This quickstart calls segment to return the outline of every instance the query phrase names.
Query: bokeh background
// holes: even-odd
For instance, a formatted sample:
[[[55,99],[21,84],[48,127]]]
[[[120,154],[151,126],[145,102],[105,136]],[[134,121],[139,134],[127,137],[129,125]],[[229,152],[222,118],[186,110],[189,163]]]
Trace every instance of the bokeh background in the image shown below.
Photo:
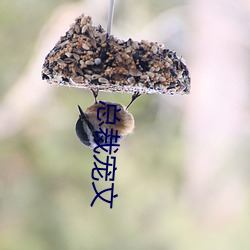
[[[113,34],[123,39],[128,39],[157,41],[183,55],[190,70],[192,81],[192,90],[189,96],[171,96],[149,95],[140,97],[130,109],[136,120],[135,133],[124,140],[118,153],[115,191],[119,196],[114,201],[113,209],[99,199],[91,209],[90,204],[95,195],[91,183],[91,170],[93,166],[93,151],[80,145],[73,129],[78,116],[77,103],[86,108],[94,102],[90,91],[49,85],[41,80],[41,69],[44,58],[60,36],[64,34],[76,17],[82,13],[91,15],[96,25],[101,24],[106,28],[109,0],[72,1],[68,0],[1,0],[0,7],[0,250],[95,250],[99,249],[172,250],[250,250],[250,244],[250,76],[250,0],[138,0],[116,1]],[[125,94],[100,93],[100,99],[127,104],[132,96]]]

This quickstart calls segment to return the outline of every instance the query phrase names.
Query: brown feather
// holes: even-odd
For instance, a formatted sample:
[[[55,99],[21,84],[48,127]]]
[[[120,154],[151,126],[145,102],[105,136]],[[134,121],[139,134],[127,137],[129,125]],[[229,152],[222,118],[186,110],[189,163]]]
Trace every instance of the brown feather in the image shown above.
[[[107,128],[109,132],[110,131],[112,127],[115,132],[117,130],[119,135],[126,135],[132,133],[134,128],[134,119],[131,113],[128,112],[122,104],[103,101],[107,104],[117,105],[117,109],[121,109],[122,110],[116,113],[116,117],[120,119],[120,121],[116,121],[115,124],[106,124],[107,119],[107,105],[104,105],[100,103],[96,103],[87,108],[85,113],[94,126],[96,130],[99,130],[99,124],[102,122],[97,119],[97,117],[98,108],[106,108],[100,110],[100,117],[104,123],[101,127],[105,129]],[[114,108],[110,108],[110,113],[109,115],[111,120],[114,115]],[[106,113],[103,117],[102,115],[105,111]]]

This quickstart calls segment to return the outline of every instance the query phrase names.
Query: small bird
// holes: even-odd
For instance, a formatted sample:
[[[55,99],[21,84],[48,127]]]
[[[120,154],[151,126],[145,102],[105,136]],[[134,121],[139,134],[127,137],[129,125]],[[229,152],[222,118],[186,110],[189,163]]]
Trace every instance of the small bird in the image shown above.
[[[126,135],[133,133],[134,127],[134,119],[131,113],[129,113],[127,109],[132,103],[139,95],[138,93],[136,97],[132,97],[132,100],[127,107],[124,106],[118,103],[114,103],[105,101],[106,106],[102,104],[105,102],[97,102],[98,91],[91,90],[94,96],[95,103],[86,109],[85,113],[78,104],[79,113],[79,117],[76,123],[76,128],[75,126],[76,133],[81,143],[88,147],[92,149],[99,145],[95,142],[99,139],[95,132],[100,130],[100,120],[98,120],[98,116],[102,118],[103,121],[107,121],[108,117],[114,117],[115,114],[118,120],[113,124],[108,123],[108,124],[104,122],[101,127],[104,132],[107,129],[109,135],[111,133],[111,129],[113,129],[113,132],[117,131],[118,135],[120,136],[117,141],[118,144]],[[105,142],[99,141],[98,144],[102,144]],[[117,105],[115,110],[114,105]],[[108,106],[110,107],[108,111]],[[108,138],[108,143],[110,141]],[[118,112],[115,111],[121,110]],[[109,138],[113,137],[108,137]]]

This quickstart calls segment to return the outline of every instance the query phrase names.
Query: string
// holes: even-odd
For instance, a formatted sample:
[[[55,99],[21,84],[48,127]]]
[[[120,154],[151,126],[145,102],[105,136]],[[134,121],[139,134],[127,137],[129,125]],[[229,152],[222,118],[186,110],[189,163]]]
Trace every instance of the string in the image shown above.
[[[107,33],[110,34],[111,34],[112,25],[113,21],[114,11],[115,4],[115,0],[110,0],[110,4],[109,9],[108,18]]]

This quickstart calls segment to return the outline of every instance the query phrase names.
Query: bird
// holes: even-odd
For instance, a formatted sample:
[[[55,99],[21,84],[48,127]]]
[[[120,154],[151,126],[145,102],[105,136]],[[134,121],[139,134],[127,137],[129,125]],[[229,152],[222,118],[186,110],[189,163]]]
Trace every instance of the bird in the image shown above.
[[[91,89],[94,97],[94,102],[91,106],[87,107],[85,111],[78,104],[79,116],[75,128],[76,134],[82,144],[87,147],[93,149],[101,144],[105,144],[104,140],[99,140],[98,134],[95,132],[100,131],[100,126],[103,132],[107,130],[108,134],[117,131],[118,137],[116,143],[120,143],[125,137],[133,132],[135,125],[134,117],[128,110],[128,109],[134,101],[140,94],[136,93],[132,96],[132,100],[126,107],[121,104],[108,101],[97,101],[98,91]],[[103,121],[108,121],[108,116],[113,118],[115,114],[117,121],[112,123],[110,122],[103,122],[101,126],[100,125],[101,121],[100,116]],[[106,142],[110,143],[112,139],[116,138],[109,136]]]

